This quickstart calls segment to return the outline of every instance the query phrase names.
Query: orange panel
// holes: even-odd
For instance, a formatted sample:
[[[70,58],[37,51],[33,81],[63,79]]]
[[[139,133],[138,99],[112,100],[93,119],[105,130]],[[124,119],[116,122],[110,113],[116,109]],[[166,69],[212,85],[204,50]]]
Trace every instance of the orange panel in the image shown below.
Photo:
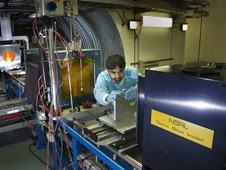
[[[83,96],[93,93],[94,83],[94,76],[93,59],[91,58],[87,58],[89,59],[82,59],[82,71],[81,73],[80,62],[79,60],[70,60],[70,76],[71,80],[73,97]],[[62,85],[62,96],[64,100],[70,98],[70,94],[68,78],[67,76],[68,74],[67,67],[60,70],[61,81],[65,80]],[[82,78],[82,83],[81,80],[81,76]],[[81,87],[82,85],[82,89]]]

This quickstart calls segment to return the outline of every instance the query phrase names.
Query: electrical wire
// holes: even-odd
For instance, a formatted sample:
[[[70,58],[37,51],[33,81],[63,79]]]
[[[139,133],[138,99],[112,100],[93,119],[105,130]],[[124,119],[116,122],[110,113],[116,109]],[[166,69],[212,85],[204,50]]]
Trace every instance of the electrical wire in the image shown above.
[[[139,30],[139,31],[137,35],[137,62],[139,62],[140,58],[140,34],[142,30],[142,26]]]
[[[94,154],[91,154],[87,155],[78,162],[79,167],[81,165],[82,165],[81,169],[82,167],[83,169],[83,162],[87,159],[92,156],[96,156]]]
[[[71,27],[72,26],[76,26],[76,30],[80,30],[79,34],[73,36],[80,36],[82,40],[82,48],[86,47],[91,48],[97,48],[101,49],[102,59],[102,68],[105,63],[106,58],[111,54],[115,54],[115,50],[119,54],[124,55],[122,43],[117,29],[114,23],[105,10],[91,10],[87,13],[84,9],[82,17],[76,17],[76,20],[71,20],[71,18],[66,17],[60,21],[67,23],[65,24],[58,24],[64,28],[64,33],[70,37],[70,32],[68,35],[67,30],[69,33],[70,27],[68,23],[72,23]],[[40,99],[42,106],[47,113],[52,115],[53,117],[57,116],[59,120],[63,122],[62,116],[62,111],[60,108],[56,110],[53,109],[53,103],[51,102],[47,106],[43,98],[47,91],[43,89],[43,85],[40,86],[40,82],[42,78],[41,76],[38,81],[38,95]],[[67,46],[67,42],[59,32],[54,28],[53,32],[55,36],[54,41],[54,46],[56,56],[57,54],[57,40],[61,40],[62,48],[70,49]],[[74,168],[73,164],[74,164],[70,151],[68,142],[67,133],[63,124],[63,135],[64,135],[71,164]],[[60,106],[60,102],[58,94],[58,90],[68,78],[70,75],[70,70],[68,73],[61,82],[61,83],[57,85],[58,87],[56,91],[56,96],[58,105]],[[55,133],[59,126],[57,122],[54,129],[50,129],[50,120],[49,118],[48,127],[48,133],[49,137],[53,132],[55,138]],[[66,54],[63,59],[61,58],[56,58],[60,66],[64,67],[64,63],[68,62]],[[48,139],[47,160],[47,169],[49,166],[49,162],[50,142]],[[56,154],[61,162],[62,156],[62,148],[60,153]],[[46,53],[45,49],[49,49],[48,47],[48,43],[46,43],[47,47],[46,48],[40,43],[42,49]],[[42,30],[47,38],[47,29]],[[56,141],[54,138],[54,146],[57,153],[56,145]],[[35,21],[33,28],[36,28],[37,33],[37,25]],[[52,78],[55,79],[57,78],[56,74],[54,73]],[[50,67],[54,64],[50,60]],[[99,19],[100,15],[105,19]],[[39,38],[36,34],[39,43],[40,42]],[[115,35],[115,33],[114,29],[117,30]],[[77,23],[81,23],[80,25]],[[67,39],[70,40],[70,38]]]
[[[50,111],[49,110],[45,104],[42,98],[42,96],[40,90],[41,90],[40,87],[40,81],[42,77],[41,75],[38,80],[38,94],[40,98],[41,102],[43,106],[46,111]]]
[[[43,83],[40,87],[40,82],[43,77],[44,76],[40,76],[38,80],[38,93],[36,98],[38,98],[39,96],[42,106],[47,113],[52,115],[52,117],[57,116],[59,111],[61,116],[62,114],[62,113],[61,109],[53,111],[53,103],[51,102],[48,108],[43,98],[47,91],[44,89],[43,88],[44,84]],[[55,40],[54,44],[57,44],[56,43],[57,37],[59,38],[64,48],[68,49],[66,42],[66,41],[56,30],[52,30],[55,35]],[[58,123],[56,124],[54,129],[50,129],[51,121],[53,121],[49,119],[47,127],[48,131],[48,137],[51,137],[53,132],[53,136],[55,137],[55,133],[57,128],[58,128]],[[58,106],[60,103],[58,95],[58,88],[60,88],[70,74],[70,68],[67,75],[66,75],[61,83],[57,89],[56,94]],[[54,137],[54,143],[53,145],[54,149],[54,153],[56,150],[56,155],[61,161],[62,157],[62,153],[63,151],[61,148],[61,152],[60,156],[58,152],[57,151],[56,140]],[[50,146],[50,140],[48,140],[47,149],[47,165],[46,167],[48,170],[49,166]],[[33,23],[33,31],[39,43],[40,41],[38,37],[35,32],[35,27],[37,31],[36,25],[37,27],[35,20]],[[69,144],[68,146],[68,141],[66,140],[70,161],[73,162],[72,160],[72,156],[70,155]],[[47,29],[44,29],[44,34],[47,38]],[[41,43],[40,46],[46,54],[45,50],[44,45],[43,47]],[[66,58],[67,60],[67,55],[66,55],[63,60],[63,62],[68,61],[64,59]],[[52,78],[55,79],[56,77],[55,71]],[[63,127],[65,136],[67,134],[64,127]],[[50,62],[50,66],[56,63],[51,63],[51,60]],[[57,55],[57,50],[56,45],[55,46],[56,53]],[[48,42],[46,42],[47,48],[48,50]],[[36,109],[37,107],[37,101],[36,103]],[[43,91],[41,95],[41,90]],[[56,160],[56,159],[57,158],[53,159]],[[60,61],[59,59],[58,62]]]
[[[202,40],[202,28],[203,24],[203,20],[201,17],[200,24],[200,29],[199,38],[199,42],[198,55],[198,62],[200,62],[201,46],[202,41],[201,43]]]
[[[107,57],[113,54],[118,54],[124,56],[124,51],[122,41],[118,30],[114,22],[106,10],[102,9],[92,9],[86,8],[81,6],[79,10],[79,14],[80,15],[76,16],[75,20],[70,20],[70,18],[68,17],[63,17],[59,18],[59,26],[69,41],[70,37],[69,26],[70,21],[75,27],[78,33],[81,37],[82,43],[82,48],[85,49],[89,48],[100,49],[101,57],[101,66],[103,70],[105,68],[105,64]]]
[[[45,49],[41,43],[39,39],[37,34],[35,33],[38,32],[37,26],[36,19],[34,19],[32,25],[32,27],[33,33],[35,37],[38,42],[39,45],[41,49],[45,52]],[[36,27],[36,31],[35,29]]]
[[[70,68],[69,70],[63,81],[61,83],[57,89],[56,95],[57,99],[58,106],[59,104],[60,106],[58,94],[58,90],[69,76],[70,74]],[[65,44],[65,48],[68,49],[65,43],[66,42],[65,40],[57,31],[53,30],[53,31],[60,39],[63,45],[64,44]],[[66,139],[67,149],[69,154],[70,162],[72,162],[73,165],[72,157],[70,153],[69,147],[67,139],[67,137],[64,138]],[[58,116],[56,112],[56,115],[55,112],[53,110],[52,104],[54,103],[51,103],[50,109],[51,109],[49,113],[49,114],[53,114],[53,116]],[[57,151],[55,139],[54,138],[54,143],[55,149],[57,153],[59,159],[59,155]],[[56,127],[54,131],[54,135],[53,135],[55,138],[55,134],[58,124],[58,123],[54,126]],[[60,114],[58,115],[62,115],[62,113],[61,109],[55,111],[58,112],[59,110]],[[67,134],[65,129],[65,127],[64,129],[63,127],[64,131],[65,137],[66,135]],[[54,72],[53,77],[54,79],[56,76]],[[50,133],[50,129],[48,131],[49,131],[49,135]],[[67,58],[67,55],[64,57]],[[50,127],[50,125],[49,123],[49,129]],[[49,155],[49,150],[48,153]],[[50,123],[50,121],[48,122]],[[62,152],[62,150],[60,151]],[[60,154],[62,155],[62,153]],[[48,146],[49,148],[49,145]]]
[[[63,166],[62,165],[62,161],[63,151],[63,140],[61,130],[59,131],[61,144],[61,149],[60,147],[61,152],[59,161],[60,163],[59,162],[59,167]]]
[[[142,27],[140,28],[138,33],[137,34],[135,29],[134,32],[134,66],[135,68],[135,63],[138,62],[139,62],[139,40],[140,34],[142,30]],[[136,53],[137,55],[137,61],[136,58]],[[137,52],[136,50],[137,48]]]
[[[125,19],[124,15],[122,16],[119,10],[116,9],[116,12],[120,18],[122,22],[122,24],[128,26],[127,20]]]
[[[170,61],[169,65],[171,66],[172,65],[172,61],[173,49],[173,28],[171,28],[170,42],[170,59],[169,63]]]
[[[47,166],[47,163],[45,162],[38,156],[32,151],[31,147],[34,145],[35,147],[36,144],[35,143],[31,143],[29,146],[29,150],[33,156],[37,158],[43,165]],[[51,168],[50,165],[49,168]]]

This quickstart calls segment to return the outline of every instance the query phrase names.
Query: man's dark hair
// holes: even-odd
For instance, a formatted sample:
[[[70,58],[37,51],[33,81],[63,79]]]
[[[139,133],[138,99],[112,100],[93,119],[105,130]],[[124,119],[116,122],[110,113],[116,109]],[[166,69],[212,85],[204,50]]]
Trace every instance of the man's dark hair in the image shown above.
[[[112,55],[110,56],[109,56],[106,62],[106,68],[110,70],[112,70],[116,68],[117,67],[121,68],[119,69],[124,69],[126,64],[125,61],[125,59],[120,55]]]

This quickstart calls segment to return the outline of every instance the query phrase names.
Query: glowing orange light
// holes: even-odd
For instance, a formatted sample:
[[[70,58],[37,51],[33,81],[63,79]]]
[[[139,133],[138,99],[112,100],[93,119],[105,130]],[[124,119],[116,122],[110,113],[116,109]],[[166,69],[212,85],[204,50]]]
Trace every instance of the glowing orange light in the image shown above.
[[[14,53],[11,51],[8,51],[4,52],[4,53],[3,57],[6,62],[10,62],[14,61],[15,57]]]

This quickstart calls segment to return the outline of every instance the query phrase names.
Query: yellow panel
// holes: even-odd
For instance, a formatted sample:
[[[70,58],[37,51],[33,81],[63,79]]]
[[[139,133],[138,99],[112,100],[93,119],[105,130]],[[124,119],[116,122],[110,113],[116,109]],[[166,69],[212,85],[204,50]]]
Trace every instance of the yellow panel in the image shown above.
[[[206,147],[210,149],[212,149],[213,140],[214,136],[214,131],[212,130],[198,125],[169,115],[158,111],[156,110],[152,110],[151,113],[151,121],[150,123],[154,125],[167,131],[177,135],[194,142]]]
[[[82,72],[81,74],[80,67],[80,61],[78,60],[70,60],[70,75],[72,87],[73,97],[84,96],[88,94],[93,93],[94,83],[94,78],[93,59],[91,58],[87,58],[89,59],[82,59]],[[64,99],[68,99],[70,98],[70,94],[68,78],[64,81],[64,82],[61,89],[62,89],[62,98]],[[66,68],[60,69],[60,74],[62,82],[68,74],[67,67]],[[81,75],[82,77],[82,87],[84,87],[81,90]]]

